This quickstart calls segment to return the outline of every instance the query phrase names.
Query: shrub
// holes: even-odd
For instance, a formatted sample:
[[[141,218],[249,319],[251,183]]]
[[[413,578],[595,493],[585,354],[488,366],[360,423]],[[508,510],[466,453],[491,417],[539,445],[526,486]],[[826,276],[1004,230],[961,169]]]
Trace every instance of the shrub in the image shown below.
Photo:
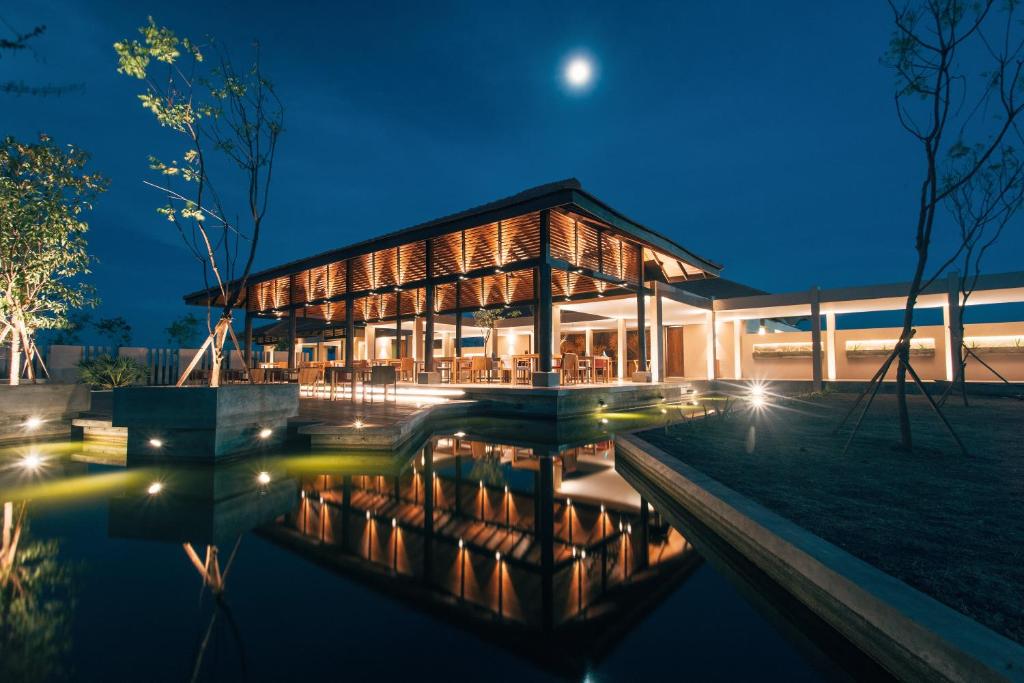
[[[78,366],[81,380],[95,389],[109,389],[131,385],[145,378],[147,369],[144,365],[131,358],[122,356],[114,358],[109,355],[102,355],[93,359],[80,362]]]

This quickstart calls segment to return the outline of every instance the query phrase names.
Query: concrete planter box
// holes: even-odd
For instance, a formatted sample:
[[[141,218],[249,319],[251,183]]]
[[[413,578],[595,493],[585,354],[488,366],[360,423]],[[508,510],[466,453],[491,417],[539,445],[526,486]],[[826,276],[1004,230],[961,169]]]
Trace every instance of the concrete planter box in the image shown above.
[[[113,393],[113,427],[127,427],[127,456],[129,461],[166,459],[210,462],[280,444],[285,440],[288,418],[298,415],[299,386],[295,384],[247,385],[239,384],[216,388],[202,387],[131,387],[115,389]],[[260,431],[271,429],[269,437],[261,438]],[[154,439],[161,441],[158,447],[150,442]]]
[[[24,384],[16,386],[0,385],[0,442],[36,438],[53,438],[69,436],[71,429],[71,421],[82,411],[88,410],[90,406],[90,393],[88,387],[78,384],[68,385],[46,384]],[[31,418],[37,418],[40,422],[33,428],[29,428],[28,423]]]

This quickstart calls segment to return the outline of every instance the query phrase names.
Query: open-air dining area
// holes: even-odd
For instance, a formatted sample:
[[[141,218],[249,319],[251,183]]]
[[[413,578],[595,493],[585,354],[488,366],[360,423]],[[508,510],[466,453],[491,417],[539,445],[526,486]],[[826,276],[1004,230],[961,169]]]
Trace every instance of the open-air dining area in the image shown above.
[[[665,379],[664,344],[681,344],[681,338],[661,333],[665,322],[705,321],[708,312],[671,283],[716,276],[719,267],[618,213],[582,189],[575,179],[534,188],[505,199],[361,243],[253,274],[246,284],[244,349],[258,349],[247,362],[254,383],[298,382],[302,396],[354,400],[409,394],[486,384],[498,387],[592,387],[630,381],[649,382]],[[217,304],[215,291],[205,290],[185,297],[193,305]],[[268,319],[274,322],[257,328],[254,322]]]

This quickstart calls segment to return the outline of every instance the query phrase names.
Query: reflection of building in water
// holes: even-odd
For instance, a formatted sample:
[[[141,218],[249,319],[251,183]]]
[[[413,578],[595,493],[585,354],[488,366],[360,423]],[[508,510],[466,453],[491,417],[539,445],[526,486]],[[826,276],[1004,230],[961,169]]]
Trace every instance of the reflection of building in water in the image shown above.
[[[543,631],[623,611],[672,575],[686,573],[698,559],[685,539],[665,523],[614,471],[614,447],[610,441],[565,450],[552,456],[530,449],[443,436],[430,441],[400,474],[321,476],[305,478],[300,506],[266,534],[282,542],[316,541],[319,559],[335,560],[342,566],[407,579],[463,612]]]

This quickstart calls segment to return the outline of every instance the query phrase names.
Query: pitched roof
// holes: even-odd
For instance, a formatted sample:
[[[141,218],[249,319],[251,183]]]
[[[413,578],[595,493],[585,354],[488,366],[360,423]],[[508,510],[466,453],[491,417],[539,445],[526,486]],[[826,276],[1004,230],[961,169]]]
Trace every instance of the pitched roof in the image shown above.
[[[717,275],[722,265],[699,256],[666,237],[628,218],[585,190],[578,179],[569,178],[530,188],[509,196],[451,214],[339,248],[329,250],[253,273],[249,277],[249,282],[260,282],[381,249],[389,248],[412,241],[444,227],[454,231],[520,214],[567,204],[573,204],[638,240],[662,250],[701,269]],[[184,295],[186,302],[193,303],[206,301],[213,288]]]

